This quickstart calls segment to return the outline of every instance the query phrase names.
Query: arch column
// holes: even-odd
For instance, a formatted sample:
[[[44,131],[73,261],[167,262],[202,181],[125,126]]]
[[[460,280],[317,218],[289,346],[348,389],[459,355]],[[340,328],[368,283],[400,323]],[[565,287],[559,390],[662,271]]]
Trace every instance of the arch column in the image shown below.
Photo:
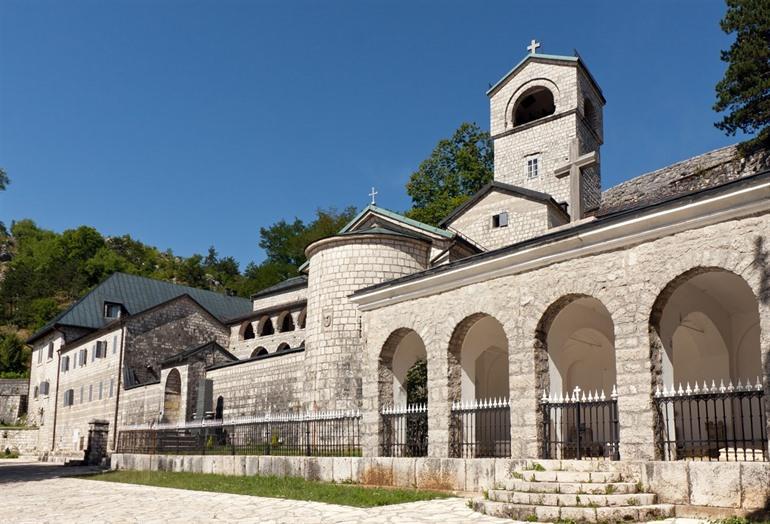
[[[429,341],[425,341],[427,354],[428,398],[428,457],[449,457],[449,449],[450,399],[453,395],[450,391],[450,378],[447,372],[449,365],[447,346],[449,342],[449,337],[442,343],[434,338]],[[459,394],[459,379],[452,387]]]

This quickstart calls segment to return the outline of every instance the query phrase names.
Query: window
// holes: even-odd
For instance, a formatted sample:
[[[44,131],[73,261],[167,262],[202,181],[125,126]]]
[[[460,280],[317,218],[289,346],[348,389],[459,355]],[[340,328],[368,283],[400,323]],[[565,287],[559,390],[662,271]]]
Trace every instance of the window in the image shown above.
[[[117,339],[117,335],[115,335],[116,336],[113,336],[112,352],[113,356],[115,353],[116,355],[118,342]]]
[[[107,341],[97,341],[95,349],[95,357],[98,358],[105,358],[107,355]]]
[[[89,391],[88,400],[89,402],[93,400],[93,384],[89,385]]]
[[[47,357],[49,360],[53,358],[54,350],[54,346],[53,342],[49,342],[48,347],[48,353]]]
[[[534,179],[539,176],[540,160],[540,155],[534,155],[526,157],[526,176],[528,180]]]
[[[64,398],[63,400],[65,408],[67,406],[72,406],[74,403],[74,391],[71,389],[69,389],[64,392]]]
[[[80,390],[79,401],[82,405],[84,398],[84,387],[81,385]]]
[[[84,366],[87,364],[88,350],[86,349],[82,349],[79,351],[78,360],[78,365],[80,366]]]
[[[98,399],[101,400],[102,400],[103,396],[103,384],[101,380],[99,383],[98,395]]]
[[[513,116],[513,122],[514,126],[522,125],[550,115],[554,114],[555,110],[555,106],[553,94],[548,88],[540,86],[536,86],[523,93],[516,103]]]
[[[110,398],[113,397],[114,391],[114,378],[111,378],[110,381],[109,392],[109,396]]]
[[[39,391],[40,395],[48,395],[49,393],[50,386],[48,381],[45,381],[40,384]]]
[[[70,361],[70,357],[68,356],[64,356],[61,360],[61,370],[62,372],[66,372],[68,371],[70,367],[69,365]]]
[[[104,318],[120,318],[122,311],[122,305],[118,303],[108,302],[104,302]]]
[[[508,213],[504,211],[500,213],[493,216],[492,219],[492,224],[493,228],[499,228],[508,226]]]
[[[39,386],[35,386],[34,388],[34,392],[33,394],[35,399],[38,398],[39,392]]]
[[[37,362],[38,364],[42,363],[43,349],[44,348],[41,348],[37,350]]]

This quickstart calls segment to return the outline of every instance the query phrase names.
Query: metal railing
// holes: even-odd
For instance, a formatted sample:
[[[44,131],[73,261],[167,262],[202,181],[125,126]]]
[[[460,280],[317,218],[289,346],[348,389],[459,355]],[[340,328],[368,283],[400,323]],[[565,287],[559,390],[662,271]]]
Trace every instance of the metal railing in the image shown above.
[[[451,407],[450,424],[450,457],[458,458],[511,457],[510,401],[506,398],[498,399],[484,399],[467,402],[454,402]]]
[[[542,418],[542,459],[562,459],[607,458],[619,461],[619,429],[618,422],[617,391],[614,386],[609,398],[602,392],[585,392],[576,386],[571,395],[549,395],[545,390],[540,402]]]
[[[250,417],[227,420],[202,420],[175,425],[169,424],[147,425],[124,427],[119,432],[117,451],[123,453],[155,454],[246,455],[331,456],[361,456],[360,433],[360,412],[334,411],[290,414],[269,414],[259,417]]]
[[[752,386],[749,381],[744,385],[740,380],[736,386],[731,382],[726,386],[722,380],[718,387],[713,380],[710,387],[705,383],[693,387],[688,383],[685,387],[657,389],[653,399],[657,410],[659,426],[657,443],[663,460],[752,461],[768,461],[768,440],[766,414],[766,397],[761,383],[758,378],[756,384]]]
[[[392,457],[422,457],[427,455],[428,447],[428,415],[427,404],[416,404],[403,406],[383,408],[381,412],[382,427],[381,432],[381,456]]]

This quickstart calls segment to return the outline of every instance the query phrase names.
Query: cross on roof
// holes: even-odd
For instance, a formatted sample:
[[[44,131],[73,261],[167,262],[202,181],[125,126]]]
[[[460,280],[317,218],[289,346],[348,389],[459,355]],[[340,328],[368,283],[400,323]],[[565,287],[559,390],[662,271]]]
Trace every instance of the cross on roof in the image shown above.
[[[531,53],[529,54],[536,54],[537,50],[541,45],[541,44],[534,39],[532,39],[530,44],[531,45],[527,46],[527,50]]]
[[[371,198],[371,204],[374,205],[376,204],[375,198],[378,193],[375,189],[373,186],[369,195]]]
[[[569,212],[572,221],[581,220],[583,211],[581,199],[582,191],[582,169],[586,167],[591,167],[598,164],[598,156],[596,151],[580,155],[579,152],[579,141],[574,137],[570,143],[568,161],[554,170],[555,177],[560,178],[568,175],[570,178],[570,207]]]

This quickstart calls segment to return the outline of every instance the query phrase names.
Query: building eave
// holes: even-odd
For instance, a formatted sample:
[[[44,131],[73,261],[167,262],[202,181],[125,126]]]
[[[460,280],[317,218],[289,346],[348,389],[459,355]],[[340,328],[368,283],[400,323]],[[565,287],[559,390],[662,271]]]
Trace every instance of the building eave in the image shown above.
[[[554,234],[465,259],[454,265],[444,266],[361,290],[350,296],[362,311],[369,311],[406,301],[437,294],[479,282],[533,270],[556,263],[580,257],[623,248],[639,243],[741,217],[770,212],[770,171],[693,194],[687,195],[644,208],[592,220]]]

